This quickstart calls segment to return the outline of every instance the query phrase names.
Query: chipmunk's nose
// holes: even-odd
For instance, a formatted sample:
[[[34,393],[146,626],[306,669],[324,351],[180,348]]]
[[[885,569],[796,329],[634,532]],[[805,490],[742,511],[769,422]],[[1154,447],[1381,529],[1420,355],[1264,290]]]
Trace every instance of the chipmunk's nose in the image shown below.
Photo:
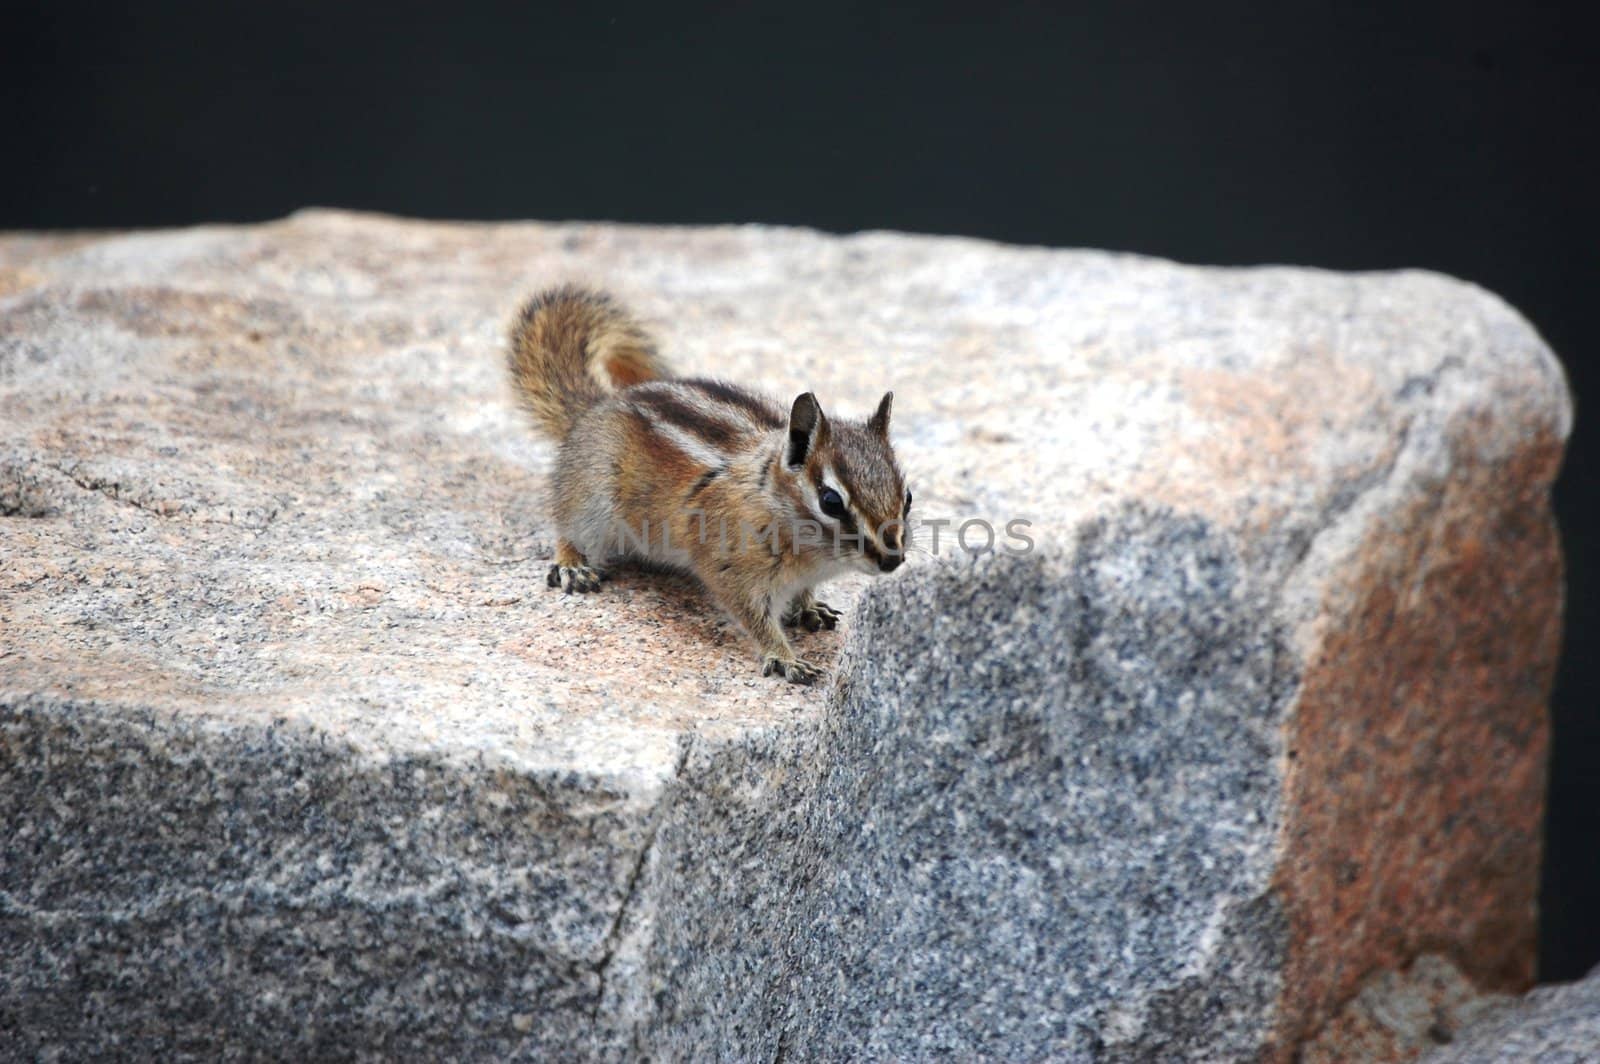
[[[888,573],[892,572],[902,564],[904,557],[902,554],[886,554],[879,559],[879,567],[881,572]]]

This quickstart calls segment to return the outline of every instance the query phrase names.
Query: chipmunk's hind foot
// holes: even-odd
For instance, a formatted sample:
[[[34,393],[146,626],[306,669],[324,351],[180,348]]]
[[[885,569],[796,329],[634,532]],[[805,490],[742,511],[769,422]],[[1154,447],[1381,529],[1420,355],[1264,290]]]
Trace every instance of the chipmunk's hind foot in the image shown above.
[[[553,589],[558,588],[569,594],[574,592],[583,593],[600,591],[602,581],[606,579],[606,574],[601,570],[585,565],[569,566],[557,564],[551,567],[547,575],[547,586]]]
[[[806,685],[814,684],[826,674],[824,669],[798,659],[784,659],[769,655],[763,659],[762,676],[776,675],[792,683]]]
[[[816,632],[823,629],[833,630],[837,627],[842,617],[841,613],[825,604],[817,601],[809,601],[804,603],[796,603],[785,615],[783,620],[786,625],[802,627],[811,632]]]
[[[600,590],[600,583],[608,577],[600,569],[590,566],[585,555],[570,543],[561,539],[557,545],[555,560],[547,575],[547,586],[553,589],[560,589],[569,594],[575,592],[586,593]]]

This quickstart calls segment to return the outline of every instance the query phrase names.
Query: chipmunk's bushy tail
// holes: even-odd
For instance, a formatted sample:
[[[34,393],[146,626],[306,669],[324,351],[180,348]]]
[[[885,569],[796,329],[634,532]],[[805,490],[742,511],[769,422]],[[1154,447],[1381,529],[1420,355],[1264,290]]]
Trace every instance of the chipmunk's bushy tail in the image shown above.
[[[564,438],[582,413],[610,391],[668,376],[671,372],[640,325],[606,294],[570,284],[541,292],[525,304],[512,324],[509,337],[508,365],[518,400],[543,430],[558,440]]]

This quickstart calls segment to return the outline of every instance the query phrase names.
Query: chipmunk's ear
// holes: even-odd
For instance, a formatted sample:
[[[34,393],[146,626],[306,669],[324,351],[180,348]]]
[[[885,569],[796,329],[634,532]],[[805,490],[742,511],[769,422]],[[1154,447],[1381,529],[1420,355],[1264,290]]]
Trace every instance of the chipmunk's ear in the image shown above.
[[[885,393],[876,410],[868,422],[868,429],[887,439],[893,398],[893,391]]]
[[[789,419],[789,437],[786,453],[786,462],[792,469],[801,466],[825,433],[828,424],[814,395],[808,392],[800,395],[794,400]]]

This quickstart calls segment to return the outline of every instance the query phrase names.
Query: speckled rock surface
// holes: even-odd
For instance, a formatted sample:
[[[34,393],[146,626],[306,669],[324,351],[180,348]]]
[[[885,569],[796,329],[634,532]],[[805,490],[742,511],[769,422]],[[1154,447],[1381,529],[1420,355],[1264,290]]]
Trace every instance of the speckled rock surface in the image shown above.
[[[1430,954],[1421,956],[1404,970],[1379,970],[1350,1002],[1302,1048],[1296,1064],[1341,1064],[1345,1062],[1413,1060],[1437,1046],[1449,1043],[1468,1025],[1489,1010],[1512,999],[1507,994],[1483,993],[1445,957]]]
[[[1447,1046],[1435,1050],[1422,1058],[1425,1064],[1588,1064],[1600,1058],[1600,970],[1578,982],[1538,987],[1523,998],[1485,1011],[1480,1018],[1458,1033]]]
[[[1560,367],[1527,324],[1491,294],[1436,275],[1197,269],[1142,258],[880,234],[835,238],[796,230],[425,224],[313,211],[273,225],[114,236],[0,238],[0,824],[0,1043],[69,1055],[585,1057],[1225,1059],[1290,1055],[1383,973],[1447,952],[1477,989],[1523,989],[1531,974],[1548,688],[1559,635],[1560,565],[1547,497],[1571,418]],[[808,691],[761,679],[748,652],[684,580],[627,572],[596,597],[547,594],[541,578],[553,544],[539,501],[552,454],[517,421],[500,374],[500,330],[528,288],[571,277],[610,285],[656,327],[676,364],[861,413],[893,386],[897,439],[925,518],[949,519],[937,550],[885,580],[835,589],[846,630],[802,638],[802,651],[835,667],[828,686]],[[952,550],[957,525],[1027,520],[1028,553]]]

